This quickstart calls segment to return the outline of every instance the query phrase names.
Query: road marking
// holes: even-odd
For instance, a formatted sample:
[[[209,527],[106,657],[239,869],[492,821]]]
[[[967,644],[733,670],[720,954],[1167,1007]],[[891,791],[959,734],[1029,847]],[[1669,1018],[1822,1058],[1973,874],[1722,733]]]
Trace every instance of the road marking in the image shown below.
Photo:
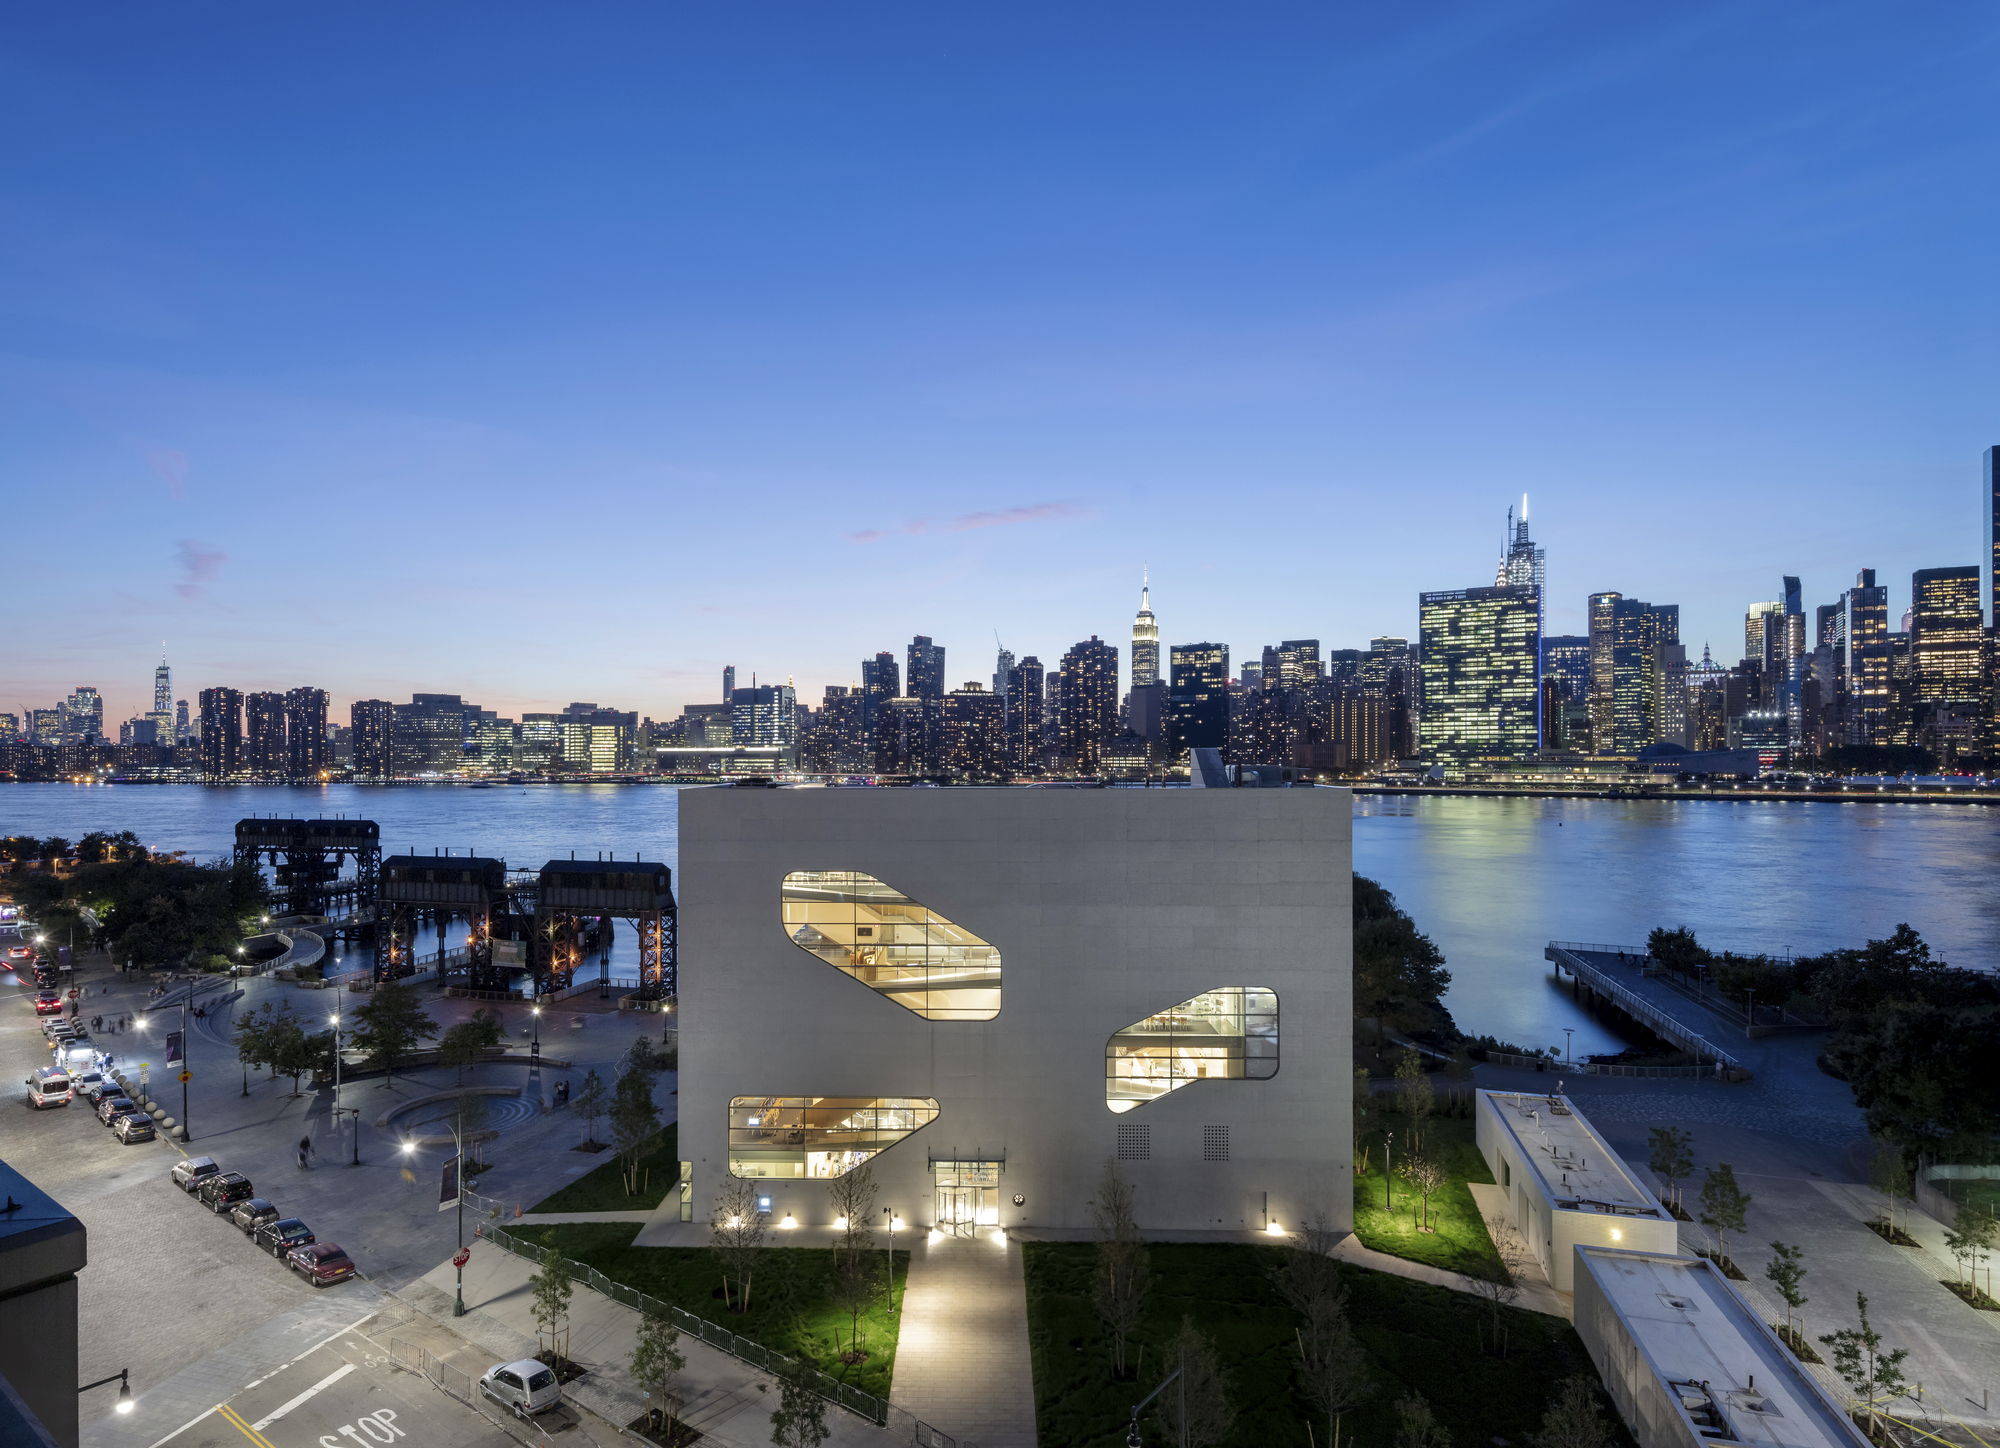
[[[293,1358],[248,1384],[241,1391],[248,1391],[300,1361],[344,1334],[358,1329],[361,1324],[377,1314],[372,1308],[364,1317],[324,1338]],[[218,1405],[205,1411],[149,1446],[149,1448],[160,1448],[225,1405]]]
[[[289,1401],[253,1425],[253,1430],[260,1432],[271,1423],[284,1416],[354,1370],[354,1363],[345,1363],[331,1374]]]
[[[218,1405],[218,1413],[245,1435],[258,1448],[273,1448],[264,1437],[248,1424],[232,1409],[227,1405]]]

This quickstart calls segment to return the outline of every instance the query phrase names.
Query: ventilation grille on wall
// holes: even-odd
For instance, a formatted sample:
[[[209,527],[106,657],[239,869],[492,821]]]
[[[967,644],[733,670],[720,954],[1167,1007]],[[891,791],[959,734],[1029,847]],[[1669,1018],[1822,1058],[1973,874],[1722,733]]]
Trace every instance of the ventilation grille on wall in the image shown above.
[[[1230,1160],[1229,1139],[1229,1128],[1225,1125],[1203,1126],[1203,1159],[1209,1161],[1226,1161]]]
[[[1123,1160],[1150,1160],[1150,1124],[1135,1125],[1118,1125],[1117,1130],[1117,1158]]]

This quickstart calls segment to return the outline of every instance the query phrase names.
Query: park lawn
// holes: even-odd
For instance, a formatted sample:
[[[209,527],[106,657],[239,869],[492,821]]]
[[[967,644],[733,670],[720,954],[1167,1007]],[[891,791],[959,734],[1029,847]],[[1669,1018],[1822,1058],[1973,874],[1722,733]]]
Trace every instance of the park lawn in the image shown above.
[[[635,1195],[625,1194],[617,1152],[609,1150],[602,1154],[603,1163],[527,1209],[532,1213],[650,1210],[657,1208],[678,1183],[680,1167],[677,1155],[677,1123],[668,1123],[663,1129],[655,1146],[640,1159],[641,1191]]]
[[[837,1359],[848,1342],[849,1318],[829,1300],[834,1256],[831,1248],[769,1248],[752,1278],[748,1313],[724,1310],[720,1271],[710,1250],[700,1247],[636,1247],[632,1243],[642,1224],[629,1223],[569,1223],[513,1229],[515,1237],[530,1244],[556,1245],[566,1257],[597,1269],[609,1278],[720,1325],[767,1348],[814,1361],[823,1371],[882,1399],[889,1398],[909,1252],[896,1250],[893,1311],[879,1305],[861,1318],[861,1343],[870,1355],[861,1364],[845,1365]]]
[[[1354,1192],[1355,1235],[1369,1249],[1485,1280],[1500,1280],[1503,1271],[1499,1255],[1467,1184],[1494,1182],[1474,1139],[1473,1121],[1433,1116],[1425,1126],[1426,1145],[1442,1154],[1450,1175],[1444,1187],[1430,1198],[1430,1233],[1420,1231],[1423,1198],[1399,1175],[1390,1183],[1393,1206],[1385,1207],[1382,1145],[1377,1132],[1369,1153],[1368,1170],[1355,1178]],[[1395,1150],[1399,1155],[1408,1139],[1409,1121],[1391,1113],[1386,1120],[1395,1132]]]
[[[1158,1351],[1186,1315],[1216,1342],[1237,1420],[1227,1444],[1242,1448],[1327,1448],[1327,1425],[1318,1421],[1297,1386],[1294,1344],[1296,1317],[1279,1295],[1272,1277],[1285,1249],[1250,1245],[1155,1244],[1150,1247],[1151,1284],[1142,1325],[1128,1349],[1128,1362],[1147,1347],[1138,1382],[1112,1381],[1110,1337],[1089,1303],[1095,1244],[1027,1242],[1023,1244],[1039,1441],[1050,1448],[1121,1448],[1131,1407],[1160,1381]],[[1389,1443],[1395,1436],[1394,1402],[1413,1391],[1427,1398],[1456,1445],[1483,1445],[1497,1437],[1524,1443],[1567,1376],[1598,1377],[1574,1329],[1560,1319],[1510,1307],[1499,1310],[1510,1355],[1504,1360],[1481,1348],[1481,1329],[1493,1309],[1463,1293],[1349,1266],[1343,1270],[1356,1337],[1370,1355],[1375,1391],[1371,1400],[1342,1419],[1341,1432],[1363,1443]],[[1614,1444],[1631,1445],[1606,1403],[1605,1416]]]

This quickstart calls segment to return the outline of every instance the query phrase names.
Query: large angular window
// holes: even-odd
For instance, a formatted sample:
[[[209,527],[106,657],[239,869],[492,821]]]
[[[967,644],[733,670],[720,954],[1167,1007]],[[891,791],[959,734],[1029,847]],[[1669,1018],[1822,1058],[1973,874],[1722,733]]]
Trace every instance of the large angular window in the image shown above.
[[[1107,1045],[1106,1103],[1113,1113],[1123,1113],[1195,1081],[1209,1079],[1268,1079],[1276,1075],[1278,1063],[1278,1002],[1276,993],[1266,987],[1221,987],[1182,1002],[1115,1033]]]
[[[735,1097],[729,1106],[729,1172],[743,1178],[831,1178],[841,1176],[933,1121],[939,1113],[936,1100],[929,1098]]]
[[[929,1020],[991,1020],[1000,1013],[1001,958],[998,949],[876,878],[859,872],[797,872],[786,875],[782,888],[783,924],[792,942],[892,1000]]]

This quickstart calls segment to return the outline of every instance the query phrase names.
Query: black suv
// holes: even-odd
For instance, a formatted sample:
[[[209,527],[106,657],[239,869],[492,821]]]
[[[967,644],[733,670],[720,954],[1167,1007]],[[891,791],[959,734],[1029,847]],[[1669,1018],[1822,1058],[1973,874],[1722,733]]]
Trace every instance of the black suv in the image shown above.
[[[197,1197],[212,1213],[220,1215],[228,1211],[235,1203],[255,1196],[253,1183],[240,1173],[228,1172],[208,1177],[196,1190]]]
[[[252,1196],[236,1203],[230,1214],[230,1220],[247,1235],[269,1222],[276,1221],[281,1214],[275,1205],[259,1197]]]
[[[263,1223],[254,1231],[253,1241],[260,1249],[268,1251],[275,1257],[283,1259],[292,1248],[316,1244],[316,1237],[302,1220],[296,1217]]]

